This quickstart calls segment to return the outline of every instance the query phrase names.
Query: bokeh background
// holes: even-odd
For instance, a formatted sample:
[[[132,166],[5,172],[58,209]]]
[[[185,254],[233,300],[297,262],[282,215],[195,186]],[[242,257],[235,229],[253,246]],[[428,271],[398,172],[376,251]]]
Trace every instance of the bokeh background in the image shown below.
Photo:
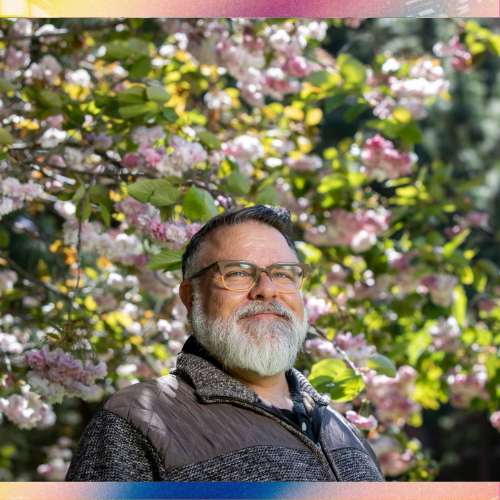
[[[319,391],[330,394],[334,406],[368,437],[389,480],[494,480],[500,454],[499,429],[500,252],[500,138],[500,24],[498,20],[418,19],[54,19],[50,20],[2,19],[0,27],[0,480],[62,480],[82,430],[98,406],[116,390],[138,381],[168,374],[188,333],[184,309],[177,296],[182,248],[204,221],[223,210],[260,203],[284,206],[291,211],[302,258],[313,268],[305,287],[311,328],[298,364]]]

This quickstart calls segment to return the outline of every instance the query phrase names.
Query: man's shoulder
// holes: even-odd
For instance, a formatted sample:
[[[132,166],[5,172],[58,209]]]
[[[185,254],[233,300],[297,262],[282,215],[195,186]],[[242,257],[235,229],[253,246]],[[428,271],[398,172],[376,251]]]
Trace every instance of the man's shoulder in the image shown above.
[[[126,387],[113,394],[104,405],[104,409],[112,412],[124,418],[130,422],[135,423],[146,420],[152,423],[154,414],[163,413],[170,407],[176,404],[180,399],[193,398],[193,390],[185,381],[174,375],[169,375],[162,377],[134,384]]]

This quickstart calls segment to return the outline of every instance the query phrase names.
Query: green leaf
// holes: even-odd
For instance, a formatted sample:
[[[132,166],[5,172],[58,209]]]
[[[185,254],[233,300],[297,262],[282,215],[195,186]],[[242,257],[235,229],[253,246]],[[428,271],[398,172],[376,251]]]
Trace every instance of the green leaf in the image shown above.
[[[462,327],[464,326],[466,318],[467,310],[467,297],[464,290],[462,286],[459,285],[454,288],[453,296],[454,294],[454,301],[452,307],[452,312],[458,323]]]
[[[111,215],[109,209],[107,205],[103,203],[99,203],[100,212],[99,210],[99,212],[102,219],[106,226],[109,228],[111,224]]]
[[[2,248],[6,248],[9,246],[10,236],[9,232],[4,228],[2,227],[0,227],[0,247]]]
[[[9,145],[13,143],[14,142],[14,138],[12,135],[6,128],[0,127],[0,145],[3,146]]]
[[[221,144],[217,136],[205,130],[204,130],[200,132],[199,131],[198,136],[202,144],[211,149],[216,149],[220,148]]]
[[[174,123],[179,119],[179,115],[175,112],[174,108],[164,108],[162,114],[166,121],[170,123]]]
[[[147,268],[154,270],[163,270],[167,271],[180,269],[182,265],[182,252],[169,249],[164,249],[158,254],[153,256],[148,264]]]
[[[366,71],[365,67],[362,63],[352,56],[345,53],[343,53],[338,56],[337,61],[341,74],[347,82],[353,85],[360,85],[365,82],[366,76]]]
[[[121,40],[115,40],[105,45],[105,53],[104,58],[109,61],[118,60],[124,60],[130,56],[132,52],[130,48],[126,42]]]
[[[155,101],[160,103],[164,103],[170,99],[170,95],[168,93],[163,87],[154,85],[156,86],[150,86],[146,88],[146,95],[149,100]]]
[[[273,186],[268,185],[259,190],[255,201],[259,204],[270,205],[278,205],[278,195],[276,190]]]
[[[451,257],[454,252],[466,239],[470,233],[470,229],[465,229],[456,236],[449,242],[443,246],[443,255],[447,258]]]
[[[140,104],[144,103],[144,87],[135,85],[122,91],[117,94],[117,98],[118,102],[122,105],[133,104]]]
[[[187,191],[183,201],[183,210],[185,215],[192,220],[200,220],[205,221],[218,214],[218,211],[211,194],[206,191],[193,186]]]
[[[362,377],[359,375],[343,361],[338,359],[325,359],[313,365],[309,379],[311,383],[318,391],[328,393],[332,399],[338,402],[345,402],[353,400],[364,389],[365,385]]]
[[[368,359],[368,367],[373,369],[379,373],[386,375],[389,377],[396,377],[396,367],[393,361],[385,356],[377,353]]]
[[[230,175],[226,177],[224,181],[224,185],[225,189],[231,193],[238,195],[245,195],[249,193],[251,188],[251,183],[249,178],[238,171],[233,171]]]
[[[11,82],[4,78],[0,78],[0,92],[5,93],[16,90],[15,89],[15,87]]]
[[[41,90],[38,95],[38,99],[41,105],[47,108],[60,108],[63,106],[63,102],[61,96],[57,93],[53,91],[49,90]]]
[[[162,207],[174,204],[180,196],[178,189],[173,186],[167,179],[142,179],[132,184],[127,187],[129,195],[143,203],[151,203],[158,207]]]
[[[136,117],[150,113],[156,113],[159,111],[159,107],[157,103],[152,101],[150,101],[143,104],[138,104],[123,106],[119,108],[119,113],[122,117],[127,119]]]
[[[140,79],[147,77],[150,71],[152,66],[151,64],[151,60],[149,56],[145,56],[135,61],[129,68],[129,78]]]
[[[179,190],[173,186],[172,186],[170,182],[164,179],[154,181],[154,191],[152,195],[149,200],[150,203],[158,207],[163,207],[172,205],[176,202],[180,195]]]
[[[320,70],[322,71],[317,71],[310,74],[306,79],[306,81],[307,81],[314,85],[319,87],[320,86],[324,84],[329,81],[330,74],[329,72],[325,70]]]
[[[151,197],[154,192],[155,188],[155,180],[146,179],[142,179],[132,184],[127,186],[128,194],[143,203],[147,203]]]

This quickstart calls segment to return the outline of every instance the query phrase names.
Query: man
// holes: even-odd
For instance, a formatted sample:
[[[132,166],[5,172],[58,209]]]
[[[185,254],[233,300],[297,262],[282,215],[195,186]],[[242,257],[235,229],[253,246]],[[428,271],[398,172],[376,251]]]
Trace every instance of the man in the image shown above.
[[[300,262],[290,234],[290,218],[284,210],[261,205],[219,215],[208,222],[191,240],[183,256],[183,280],[180,286],[180,296],[187,309],[193,335],[187,341],[177,359],[176,368],[171,375],[125,388],[113,395],[88,426],[67,475],[67,480],[130,481],[162,480],[177,481],[342,481],[383,479],[371,449],[364,439],[318,394],[301,374],[292,368],[305,337],[308,323],[300,290],[305,268]]]

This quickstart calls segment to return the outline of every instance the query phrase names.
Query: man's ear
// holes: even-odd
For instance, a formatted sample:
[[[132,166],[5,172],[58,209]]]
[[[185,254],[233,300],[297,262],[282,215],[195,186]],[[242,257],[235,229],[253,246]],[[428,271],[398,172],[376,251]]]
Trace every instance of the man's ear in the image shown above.
[[[193,294],[193,290],[192,283],[184,279],[179,286],[179,295],[189,314],[191,310],[192,306]]]

